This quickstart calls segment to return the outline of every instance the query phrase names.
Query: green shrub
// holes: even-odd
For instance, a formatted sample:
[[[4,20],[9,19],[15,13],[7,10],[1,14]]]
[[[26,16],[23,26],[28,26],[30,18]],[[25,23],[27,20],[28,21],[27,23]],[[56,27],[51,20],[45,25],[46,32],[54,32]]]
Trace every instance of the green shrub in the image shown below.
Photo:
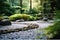
[[[45,31],[47,35],[48,39],[49,38],[57,39],[60,38],[60,20],[58,23],[57,21],[54,25],[49,27],[45,29],[47,31]]]
[[[47,28],[45,28],[45,33],[46,33],[48,38],[59,39],[60,39],[60,21],[56,22],[58,21],[55,21],[55,24],[51,26],[50,26]],[[60,10],[56,10],[55,12],[56,12],[55,18],[58,19],[60,19]]]
[[[56,19],[60,19],[60,10],[56,10],[55,13],[56,13],[55,16]]]
[[[23,14],[22,15],[22,19],[27,20],[28,20],[28,19],[30,16],[31,15]]]
[[[21,19],[22,15],[23,14],[15,14],[13,15],[12,15],[8,18],[12,21],[14,21],[18,19]]]
[[[28,20],[33,21],[33,16],[29,16]]]
[[[9,16],[3,16],[4,19],[8,19]]]
[[[24,19],[26,21],[30,21],[36,19],[32,16],[27,14],[16,14],[12,15],[8,18],[12,21],[19,20],[20,19]]]

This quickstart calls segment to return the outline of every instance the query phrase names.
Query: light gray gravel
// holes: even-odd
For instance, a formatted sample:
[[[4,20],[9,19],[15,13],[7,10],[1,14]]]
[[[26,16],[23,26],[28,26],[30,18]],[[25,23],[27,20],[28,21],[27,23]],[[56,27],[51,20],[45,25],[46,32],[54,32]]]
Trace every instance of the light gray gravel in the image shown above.
[[[50,23],[50,22],[38,22],[38,21],[32,21],[32,22],[23,22],[23,23],[27,23],[28,24],[28,23],[34,23],[39,25],[39,28],[36,29],[27,30],[27,31],[19,31],[19,32],[14,32],[14,33],[7,33],[7,34],[2,34],[0,35],[0,40],[40,40],[41,39],[41,40],[47,40],[45,35],[43,37],[42,34],[44,34],[44,31],[40,29],[48,27],[49,25],[52,25],[53,23]],[[12,28],[13,28],[13,26],[16,26],[16,27],[22,27],[22,25],[21,24],[13,24]],[[37,36],[39,36],[39,38],[38,39],[36,39]],[[24,27],[24,24],[23,24]],[[21,22],[22,23],[22,22]],[[26,24],[25,24],[26,25]],[[40,36],[39,36],[40,35]],[[42,38],[42,39],[41,39]]]

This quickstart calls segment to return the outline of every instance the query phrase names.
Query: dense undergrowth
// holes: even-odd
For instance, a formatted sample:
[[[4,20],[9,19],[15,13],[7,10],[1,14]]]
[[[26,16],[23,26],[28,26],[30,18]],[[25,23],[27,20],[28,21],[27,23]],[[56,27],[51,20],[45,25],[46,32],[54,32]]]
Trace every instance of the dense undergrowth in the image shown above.
[[[37,20],[39,18],[37,16],[35,17],[31,15],[25,14],[13,14],[15,15],[11,15],[9,18],[9,20],[13,21],[23,19],[25,21],[30,21]]]
[[[60,21],[58,22],[57,22],[52,26],[48,26],[50,27],[46,28],[46,33],[48,38],[56,39],[60,39]]]
[[[45,28],[45,33],[46,33],[48,38],[56,39],[60,39],[60,21],[55,21],[54,25],[50,26],[47,28]],[[55,12],[56,12],[55,18],[58,19],[60,19],[60,10],[56,10]]]

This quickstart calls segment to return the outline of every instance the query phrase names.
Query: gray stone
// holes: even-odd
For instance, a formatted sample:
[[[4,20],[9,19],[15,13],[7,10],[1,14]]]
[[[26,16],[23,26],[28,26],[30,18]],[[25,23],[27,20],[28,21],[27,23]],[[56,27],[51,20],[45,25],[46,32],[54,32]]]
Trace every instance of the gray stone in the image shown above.
[[[23,20],[25,19],[20,19],[21,22],[25,21]]]
[[[48,18],[43,18],[43,21],[48,21]]]
[[[7,19],[3,19],[5,20],[0,21],[0,25],[2,26],[11,25],[11,22]]]
[[[16,22],[20,22],[20,20],[16,20]]]
[[[23,19],[19,19],[21,20],[16,20],[16,22],[23,22],[25,20]]]

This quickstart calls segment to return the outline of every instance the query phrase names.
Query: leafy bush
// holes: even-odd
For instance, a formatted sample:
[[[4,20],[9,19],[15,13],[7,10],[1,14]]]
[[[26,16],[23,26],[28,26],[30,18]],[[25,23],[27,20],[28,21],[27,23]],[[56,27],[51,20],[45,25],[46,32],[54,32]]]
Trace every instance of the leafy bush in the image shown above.
[[[35,16],[37,19],[38,20],[42,19],[43,17],[41,13],[37,13],[39,14],[35,14]]]
[[[14,21],[18,19],[21,19],[22,15],[23,14],[15,14],[13,15],[12,15],[8,18],[12,21]]]
[[[3,16],[3,19],[8,19],[9,16]]]
[[[12,21],[23,19],[26,21],[29,21],[36,20],[36,17],[30,16],[32,15],[24,14],[16,14],[12,15],[8,18]]]
[[[60,10],[56,10],[55,13],[56,11],[56,16],[55,17],[56,19],[60,19]]]
[[[33,20],[34,17],[33,16],[29,16],[28,20],[33,21],[34,19]]]
[[[46,29],[46,33],[48,38],[58,39],[59,38],[60,40],[60,20],[58,23],[57,21],[54,25],[47,28]]]
[[[31,15],[23,14],[22,15],[22,19],[27,20],[28,20],[28,19],[30,16]]]
[[[45,32],[46,32],[48,38],[59,39],[60,39],[60,21],[57,22],[56,20],[54,25],[50,26],[47,28],[45,28]],[[56,15],[55,16],[56,19],[54,20],[60,19],[60,10],[55,10]]]
[[[0,0],[0,14],[3,15],[9,16],[13,14],[11,13],[14,13],[14,9],[12,9],[10,5],[7,1],[8,0]]]

